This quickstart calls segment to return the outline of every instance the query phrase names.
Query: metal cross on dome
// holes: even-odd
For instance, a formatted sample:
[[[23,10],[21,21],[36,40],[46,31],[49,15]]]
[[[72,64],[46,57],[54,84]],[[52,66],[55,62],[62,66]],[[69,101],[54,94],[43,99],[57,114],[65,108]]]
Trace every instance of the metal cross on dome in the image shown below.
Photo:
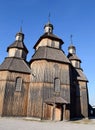
[[[70,38],[71,44],[73,44],[73,40],[72,39],[73,35],[71,33]]]
[[[49,11],[48,20],[50,23],[50,16],[51,16]]]

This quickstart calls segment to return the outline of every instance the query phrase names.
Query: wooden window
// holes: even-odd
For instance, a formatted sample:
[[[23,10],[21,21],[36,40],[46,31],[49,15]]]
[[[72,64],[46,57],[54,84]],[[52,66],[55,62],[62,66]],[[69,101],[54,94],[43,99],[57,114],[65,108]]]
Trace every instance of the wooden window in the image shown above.
[[[21,91],[22,85],[22,78],[21,77],[17,77],[16,80],[16,85],[15,90],[17,91]]]
[[[59,78],[55,78],[54,81],[54,86],[55,92],[60,92],[60,79]]]

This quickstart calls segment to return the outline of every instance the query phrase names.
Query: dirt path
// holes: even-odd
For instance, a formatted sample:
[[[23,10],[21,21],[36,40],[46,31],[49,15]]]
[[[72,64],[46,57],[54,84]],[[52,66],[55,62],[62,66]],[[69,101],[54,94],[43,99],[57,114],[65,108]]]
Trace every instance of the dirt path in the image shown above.
[[[95,130],[95,119],[91,120],[85,120],[70,122],[62,122],[64,121],[60,122],[44,121],[33,121],[27,120],[23,118],[0,118],[0,130]]]

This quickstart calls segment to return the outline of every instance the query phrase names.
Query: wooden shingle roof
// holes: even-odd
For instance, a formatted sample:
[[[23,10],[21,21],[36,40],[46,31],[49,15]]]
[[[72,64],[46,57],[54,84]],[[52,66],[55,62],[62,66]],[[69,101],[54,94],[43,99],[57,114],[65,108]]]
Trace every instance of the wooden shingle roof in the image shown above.
[[[50,104],[55,103],[64,104],[68,104],[68,102],[66,100],[59,96],[56,96],[49,98],[45,100],[45,103],[49,103]]]
[[[8,52],[9,48],[16,48],[24,50],[28,53],[28,51],[24,43],[25,42],[19,41],[14,41],[7,49]]]
[[[29,67],[25,61],[23,59],[14,57],[7,57],[7,59],[6,57],[4,61],[0,66],[0,71],[2,71],[6,70],[16,72],[27,73],[31,73],[31,71]]]
[[[55,40],[60,42],[60,44],[61,44],[65,43],[61,40],[63,39],[61,39],[54,34],[50,33],[44,33],[39,39],[36,43],[34,47],[35,50],[36,47],[43,38],[48,38],[52,40]]]
[[[76,54],[69,54],[68,56],[69,60],[76,60],[81,62],[81,61]]]
[[[78,69],[78,67],[76,70],[78,74],[77,77],[77,79],[83,81],[87,81],[88,83],[88,80],[84,73],[83,73],[82,69]]]
[[[35,53],[32,58],[31,61],[36,60],[44,60],[42,59],[54,61],[60,62],[64,63],[62,62],[66,63],[70,63],[70,62],[66,56],[65,55],[63,51],[59,49],[48,47],[39,47],[39,48]]]
[[[72,66],[72,72],[73,78],[79,80],[80,81],[84,81],[88,82],[88,80],[84,73],[83,74],[83,70],[80,68],[76,68]]]

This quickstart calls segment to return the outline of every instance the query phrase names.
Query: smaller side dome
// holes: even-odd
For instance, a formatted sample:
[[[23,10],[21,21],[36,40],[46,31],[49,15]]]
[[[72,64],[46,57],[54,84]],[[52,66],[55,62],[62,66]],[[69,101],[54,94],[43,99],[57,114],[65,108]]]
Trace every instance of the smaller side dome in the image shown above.
[[[18,32],[15,37],[16,37],[16,41],[19,41],[23,42],[24,38],[24,34],[22,32]]]
[[[7,49],[8,55],[8,57],[14,57],[21,58],[25,60],[26,60],[26,58],[28,51],[24,43],[24,35],[21,31],[17,33],[15,37],[16,37],[15,41],[10,45],[9,45]]]
[[[71,44],[68,48],[68,53],[71,54],[76,54],[76,49],[74,45],[73,46],[72,35],[70,35]]]
[[[76,50],[75,46],[71,45],[68,47],[68,52],[71,54],[76,54]]]
[[[44,27],[45,34],[46,33],[53,33],[53,26],[49,21]]]
[[[76,47],[75,46],[71,44],[68,48],[68,56],[67,56],[71,62],[72,65],[76,68],[81,68],[81,63],[80,65],[81,61],[76,54]]]

